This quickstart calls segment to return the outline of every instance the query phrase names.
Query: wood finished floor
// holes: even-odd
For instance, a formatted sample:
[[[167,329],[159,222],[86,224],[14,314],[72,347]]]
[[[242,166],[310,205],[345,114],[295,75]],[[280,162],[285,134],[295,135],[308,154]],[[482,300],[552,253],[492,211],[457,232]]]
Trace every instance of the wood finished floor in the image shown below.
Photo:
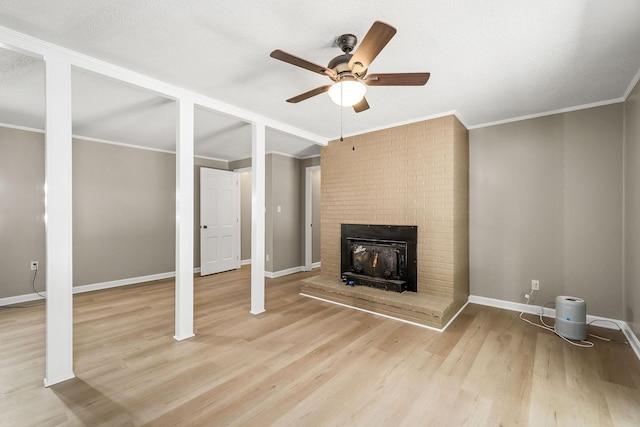
[[[74,370],[78,378],[44,389],[44,304],[27,302],[24,309],[0,308],[0,426],[106,425],[111,426],[272,426],[469,426],[523,425],[610,426],[640,425],[640,363],[627,345],[597,341],[594,349],[572,347],[555,336],[518,320],[518,313],[469,304],[445,333],[440,333],[298,295],[300,279],[312,273],[303,273],[267,281],[266,312],[257,316],[249,314],[249,267],[237,271],[195,279],[195,337],[182,342],[174,342],[173,280],[74,295]],[[610,338],[625,339],[618,331],[589,328]]]

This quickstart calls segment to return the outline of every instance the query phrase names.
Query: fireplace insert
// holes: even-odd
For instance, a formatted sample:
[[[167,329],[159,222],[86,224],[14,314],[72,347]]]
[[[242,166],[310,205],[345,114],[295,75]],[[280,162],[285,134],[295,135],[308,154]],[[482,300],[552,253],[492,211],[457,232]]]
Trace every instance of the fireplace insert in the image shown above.
[[[374,225],[352,224],[341,224],[341,262],[342,280],[349,285],[359,285],[399,292],[409,291],[416,292],[417,288],[417,226]]]

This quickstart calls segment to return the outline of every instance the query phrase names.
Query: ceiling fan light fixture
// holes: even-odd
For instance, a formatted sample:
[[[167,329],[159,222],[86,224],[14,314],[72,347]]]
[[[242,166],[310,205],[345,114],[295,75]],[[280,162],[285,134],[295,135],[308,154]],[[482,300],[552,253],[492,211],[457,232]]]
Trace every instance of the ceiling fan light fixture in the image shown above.
[[[361,82],[353,80],[345,80],[336,83],[329,88],[328,93],[332,101],[336,104],[345,107],[350,107],[360,102],[363,98],[366,92],[366,86]]]

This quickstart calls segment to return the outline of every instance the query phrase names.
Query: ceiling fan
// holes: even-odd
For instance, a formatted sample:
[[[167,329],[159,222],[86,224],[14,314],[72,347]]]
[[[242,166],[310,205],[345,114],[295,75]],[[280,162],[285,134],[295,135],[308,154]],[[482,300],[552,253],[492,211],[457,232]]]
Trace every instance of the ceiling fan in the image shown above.
[[[352,34],[344,34],[336,39],[336,43],[344,53],[332,59],[326,67],[321,66],[302,59],[278,49],[271,52],[270,56],[274,58],[328,77],[332,80],[333,84],[324,85],[288,99],[287,102],[296,103],[328,91],[329,95],[336,104],[343,106],[353,106],[355,112],[361,112],[370,108],[365,96],[366,86],[419,86],[426,85],[431,73],[407,73],[367,74],[369,66],[396,33],[396,28],[377,20],[368,31],[355,53],[351,53],[357,42],[357,37]]]

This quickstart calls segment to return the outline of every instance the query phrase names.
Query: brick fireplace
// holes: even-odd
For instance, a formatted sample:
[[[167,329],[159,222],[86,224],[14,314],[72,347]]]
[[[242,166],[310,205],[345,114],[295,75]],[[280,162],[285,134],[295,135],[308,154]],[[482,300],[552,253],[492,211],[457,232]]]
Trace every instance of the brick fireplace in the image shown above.
[[[346,138],[344,142],[332,141],[321,152],[322,181],[321,186],[321,274],[310,282],[302,285],[303,293],[440,328],[444,326],[466,301],[469,294],[468,225],[468,132],[454,115],[442,117]],[[349,288],[341,282],[341,224],[417,225],[417,292],[399,293],[362,287]]]

